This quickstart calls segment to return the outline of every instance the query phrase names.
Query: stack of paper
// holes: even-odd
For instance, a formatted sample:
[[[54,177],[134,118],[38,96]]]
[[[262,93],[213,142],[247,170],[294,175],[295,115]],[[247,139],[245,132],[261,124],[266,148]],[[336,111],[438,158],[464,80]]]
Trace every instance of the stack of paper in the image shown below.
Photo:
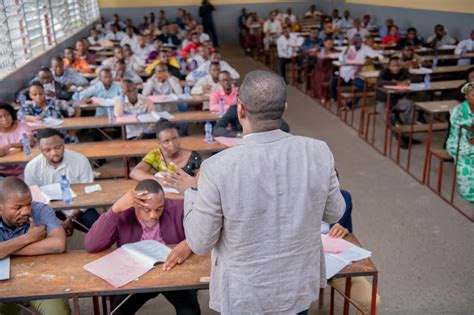
[[[178,96],[174,94],[171,94],[167,95],[152,95],[147,97],[154,103],[162,103],[173,102],[178,100]]]
[[[321,235],[322,242],[324,250],[326,266],[326,278],[330,279],[345,267],[355,261],[357,261],[371,257],[371,252],[355,245],[342,239],[332,238],[326,235]]]
[[[10,258],[9,256],[0,260],[0,280],[6,280],[10,278]]]
[[[49,204],[51,201],[58,200],[62,200],[62,192],[61,187],[59,182],[54,184],[45,185],[40,187],[36,185],[30,186],[30,189],[32,196],[33,201]],[[71,188],[71,197],[73,198],[78,197]]]
[[[93,104],[100,106],[107,107],[114,106],[114,99],[108,99],[104,98],[92,97],[91,100]]]
[[[61,126],[64,122],[63,120],[51,117],[47,117],[42,121],[32,122],[28,122],[28,125],[32,127],[39,126],[50,127],[52,128]]]
[[[412,74],[424,75],[425,74],[430,74],[434,71],[433,70],[428,68],[421,67],[417,69],[411,69],[408,71]]]
[[[168,112],[164,111],[160,112],[152,112],[144,114],[140,114],[136,116],[139,122],[150,123],[158,122],[161,119],[173,120],[175,117]]]

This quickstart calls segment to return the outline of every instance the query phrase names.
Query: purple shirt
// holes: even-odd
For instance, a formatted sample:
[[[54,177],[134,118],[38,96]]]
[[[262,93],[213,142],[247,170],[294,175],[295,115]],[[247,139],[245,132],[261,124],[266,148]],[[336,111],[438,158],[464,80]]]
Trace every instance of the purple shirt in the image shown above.
[[[103,213],[93,225],[85,237],[84,246],[88,252],[99,252],[109,248],[116,243],[118,247],[128,243],[132,243],[140,241],[143,234],[143,229],[135,213],[135,209],[131,208],[123,212],[116,213],[110,208],[107,212]],[[161,236],[165,244],[177,244],[185,239],[183,223],[183,212],[184,200],[177,200],[165,199],[164,210],[159,220],[159,224]]]

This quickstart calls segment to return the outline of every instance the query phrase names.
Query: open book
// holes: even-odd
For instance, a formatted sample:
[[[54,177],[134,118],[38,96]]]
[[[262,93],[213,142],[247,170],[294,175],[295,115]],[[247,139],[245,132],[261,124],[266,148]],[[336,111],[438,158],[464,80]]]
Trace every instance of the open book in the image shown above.
[[[148,123],[152,123],[157,122],[161,119],[173,120],[175,117],[166,111],[158,112],[153,111],[153,112],[142,114],[137,115],[137,118],[139,122]]]
[[[114,99],[110,98],[110,99],[94,97],[91,98],[92,103],[98,106],[102,106],[107,107],[114,106]]]
[[[49,204],[51,201],[58,200],[62,200],[62,192],[61,187],[59,182],[52,184],[41,186],[34,185],[29,187],[31,192],[33,201]],[[78,197],[71,188],[71,197],[73,198]]]
[[[167,256],[171,252],[170,248],[154,240],[145,240],[134,243],[126,244],[109,254],[84,266],[84,269],[101,278],[117,288],[122,286],[138,278],[150,270],[156,263],[165,261]]]
[[[55,127],[61,126],[64,122],[63,120],[51,117],[46,117],[43,121],[29,122],[28,121],[28,125],[32,127],[36,126]]]
[[[178,100],[178,96],[175,94],[171,94],[167,95],[152,95],[147,97],[154,103],[162,103],[173,102]]]
[[[9,256],[0,260],[0,280],[6,280],[10,278],[10,258]]]
[[[220,143],[228,147],[232,147],[242,142],[242,140],[241,138],[225,137],[215,137],[214,139]]]

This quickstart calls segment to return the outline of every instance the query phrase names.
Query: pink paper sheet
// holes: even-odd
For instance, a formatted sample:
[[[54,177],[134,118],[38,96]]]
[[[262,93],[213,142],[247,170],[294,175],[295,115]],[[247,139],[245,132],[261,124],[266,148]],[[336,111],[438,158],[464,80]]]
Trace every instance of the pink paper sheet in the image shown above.
[[[232,147],[238,144],[241,140],[240,138],[222,137],[216,137],[215,140],[228,147]]]
[[[137,119],[135,115],[123,115],[125,116],[117,117],[116,117],[115,121],[118,123],[133,123],[137,122]]]
[[[352,244],[342,239],[332,238],[327,235],[323,234],[322,233],[321,238],[324,250],[324,252],[338,254],[354,246]]]
[[[150,270],[150,266],[130,255],[123,249],[119,248],[111,253],[84,266],[84,269],[103,279],[116,288],[123,286],[132,281],[138,278]]]

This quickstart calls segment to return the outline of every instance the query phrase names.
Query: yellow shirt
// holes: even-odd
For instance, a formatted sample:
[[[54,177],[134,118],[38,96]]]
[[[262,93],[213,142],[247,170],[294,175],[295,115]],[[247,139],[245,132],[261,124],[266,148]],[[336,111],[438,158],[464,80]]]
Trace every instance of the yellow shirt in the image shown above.
[[[145,71],[147,74],[151,74],[154,70],[156,66],[161,62],[159,61],[161,60],[157,59],[150,64],[150,65],[145,68]],[[169,63],[171,65],[179,69],[180,69],[180,65],[176,58],[175,57],[171,57]]]

